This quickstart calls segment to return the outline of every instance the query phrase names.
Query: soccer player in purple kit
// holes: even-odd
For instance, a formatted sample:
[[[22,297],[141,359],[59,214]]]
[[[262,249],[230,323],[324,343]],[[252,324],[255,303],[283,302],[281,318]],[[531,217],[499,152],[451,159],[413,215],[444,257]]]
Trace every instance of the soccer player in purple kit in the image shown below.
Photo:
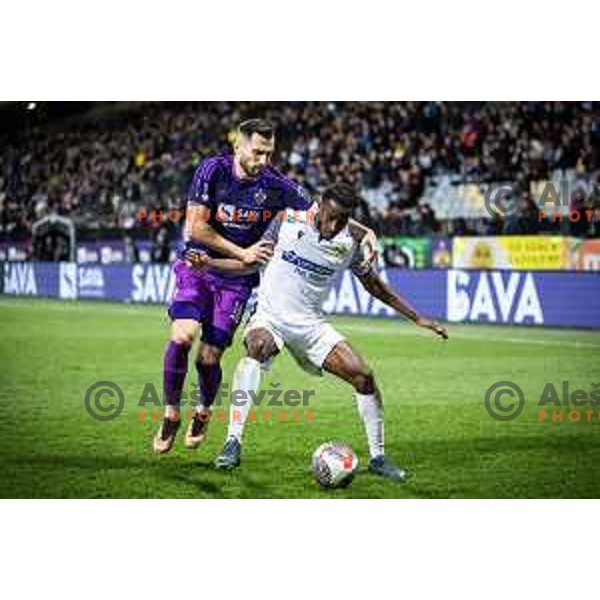
[[[266,263],[273,254],[272,243],[261,239],[273,219],[280,217],[286,208],[307,211],[314,202],[303,188],[276,170],[270,163],[274,149],[275,135],[273,124],[261,119],[252,119],[239,124],[233,155],[211,157],[203,161],[196,171],[188,196],[188,206],[184,237],[185,247],[174,267],[176,285],[168,313],[172,321],[170,339],[165,351],[163,372],[165,415],[153,442],[154,451],[162,454],[171,450],[180,424],[180,401],[188,367],[188,355],[201,327],[202,335],[196,362],[201,398],[186,431],[185,446],[191,449],[196,448],[204,439],[209,421],[210,411],[222,379],[221,358],[226,348],[230,345],[252,290],[260,282],[254,266]],[[249,266],[248,273],[207,271],[194,268],[192,258],[195,252],[206,252],[211,258],[236,258]]]

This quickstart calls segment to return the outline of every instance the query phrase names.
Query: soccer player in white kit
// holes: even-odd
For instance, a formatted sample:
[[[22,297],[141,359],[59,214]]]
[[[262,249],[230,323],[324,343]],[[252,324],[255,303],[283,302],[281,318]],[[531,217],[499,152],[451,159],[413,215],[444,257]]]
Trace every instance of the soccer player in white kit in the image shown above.
[[[324,191],[317,210],[305,213],[305,219],[281,223],[274,255],[262,275],[256,310],[243,333],[247,356],[239,361],[234,375],[232,390],[257,393],[260,388],[261,370],[286,346],[301,366],[310,371],[325,371],[340,377],[354,387],[359,413],[365,425],[371,459],[369,465],[370,470],[382,476],[402,481],[406,478],[406,471],[386,459],[384,449],[382,400],[373,373],[341,333],[325,320],[322,307],[330,291],[334,276],[337,272],[350,268],[368,292],[420,326],[431,330],[442,338],[447,339],[447,328],[420,315],[400,296],[379,277],[375,269],[364,261],[361,251],[361,242],[367,230],[350,219],[358,198],[353,188],[344,184],[337,184]],[[242,436],[246,418],[253,404],[248,400],[241,407],[232,404],[227,438],[222,453],[215,462],[218,468],[231,469],[240,465]],[[232,268],[234,260],[210,261],[210,268],[228,265]]]

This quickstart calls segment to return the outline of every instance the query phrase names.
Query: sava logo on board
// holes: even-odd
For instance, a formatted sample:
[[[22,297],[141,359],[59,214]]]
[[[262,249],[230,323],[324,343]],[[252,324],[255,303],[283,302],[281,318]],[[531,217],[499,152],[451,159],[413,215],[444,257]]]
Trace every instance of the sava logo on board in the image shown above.
[[[172,276],[172,270],[170,264],[152,264],[148,265],[136,264],[132,270],[132,284],[133,286],[131,298],[134,302],[163,303],[170,299],[172,295],[175,280]]]
[[[447,317],[449,321],[481,321],[522,324],[544,324],[544,313],[533,274],[528,272],[473,272],[452,270],[447,273]]]
[[[26,263],[4,263],[4,294],[27,295],[37,296],[38,292],[33,265]]]

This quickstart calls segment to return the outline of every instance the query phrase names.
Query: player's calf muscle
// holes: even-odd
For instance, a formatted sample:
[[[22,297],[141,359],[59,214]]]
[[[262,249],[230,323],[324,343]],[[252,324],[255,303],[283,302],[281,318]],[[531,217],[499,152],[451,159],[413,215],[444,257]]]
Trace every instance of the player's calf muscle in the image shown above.
[[[342,342],[336,346],[327,358],[324,364],[324,368],[329,372],[339,377],[349,383],[354,387],[355,391],[361,394],[377,394],[377,388],[374,376],[371,370],[351,347],[347,342]]]
[[[341,370],[335,370],[331,369],[332,373],[343,379],[353,386],[354,390],[360,394],[374,394],[379,396],[379,394],[374,375],[369,368],[361,364],[351,366],[345,365]]]

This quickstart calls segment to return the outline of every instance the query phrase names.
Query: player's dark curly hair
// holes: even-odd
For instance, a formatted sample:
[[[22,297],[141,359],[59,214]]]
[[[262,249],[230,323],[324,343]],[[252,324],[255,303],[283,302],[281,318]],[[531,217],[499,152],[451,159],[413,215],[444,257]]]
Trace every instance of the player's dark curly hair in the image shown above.
[[[238,131],[245,136],[249,137],[253,134],[256,133],[269,140],[273,138],[275,134],[275,125],[269,121],[264,119],[255,118],[243,121],[238,127]]]
[[[326,188],[322,194],[323,201],[332,200],[344,208],[350,210],[354,210],[359,202],[359,197],[354,187],[346,183],[336,183]]]

